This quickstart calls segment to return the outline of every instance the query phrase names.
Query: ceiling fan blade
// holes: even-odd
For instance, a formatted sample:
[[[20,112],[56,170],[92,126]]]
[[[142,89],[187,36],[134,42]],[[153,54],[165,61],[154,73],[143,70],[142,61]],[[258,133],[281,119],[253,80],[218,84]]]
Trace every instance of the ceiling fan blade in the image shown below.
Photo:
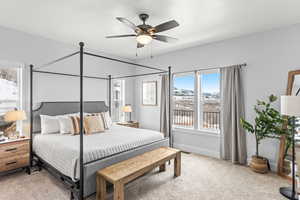
[[[161,24],[154,27],[154,29],[156,33],[161,32],[172,29],[180,25],[179,24],[177,21],[173,20],[170,21],[166,22]]]
[[[144,45],[139,43],[137,43],[137,48],[141,48],[145,46]]]
[[[133,23],[127,19],[125,18],[119,17],[115,18],[124,24],[132,29],[136,32],[140,31],[140,28],[138,27]]]
[[[171,37],[168,36],[160,35],[153,35],[153,39],[158,40],[164,42],[169,42],[167,43],[175,42],[179,39]]]
[[[116,35],[110,36],[106,36],[106,38],[117,38],[130,37],[134,37],[137,35],[133,34],[127,34],[123,35]]]

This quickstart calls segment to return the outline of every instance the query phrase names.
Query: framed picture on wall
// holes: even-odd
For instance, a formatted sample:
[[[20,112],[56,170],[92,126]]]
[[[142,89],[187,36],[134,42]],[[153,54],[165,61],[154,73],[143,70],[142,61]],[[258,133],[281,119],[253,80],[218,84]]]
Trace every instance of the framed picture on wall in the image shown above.
[[[142,88],[142,104],[146,106],[156,106],[157,104],[157,81],[143,81]]]

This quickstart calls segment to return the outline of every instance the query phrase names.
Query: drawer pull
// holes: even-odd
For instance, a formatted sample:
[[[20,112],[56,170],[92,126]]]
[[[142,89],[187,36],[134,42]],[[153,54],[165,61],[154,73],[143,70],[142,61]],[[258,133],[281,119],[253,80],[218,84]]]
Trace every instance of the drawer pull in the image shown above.
[[[12,148],[4,150],[8,152],[10,151],[14,151],[18,149],[16,148]]]
[[[13,162],[6,163],[6,165],[12,165],[17,163],[17,161],[13,161]]]

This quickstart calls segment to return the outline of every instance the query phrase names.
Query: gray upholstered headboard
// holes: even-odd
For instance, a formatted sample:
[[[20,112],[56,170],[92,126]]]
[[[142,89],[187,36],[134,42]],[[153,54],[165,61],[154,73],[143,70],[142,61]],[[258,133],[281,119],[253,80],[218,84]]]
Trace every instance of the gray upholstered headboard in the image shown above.
[[[79,112],[80,108],[79,107],[79,102],[41,102],[39,107],[35,110],[33,112],[33,133],[37,133],[41,131],[40,122],[40,115],[49,115],[51,116],[75,113]],[[85,102],[84,103],[84,112],[91,113],[105,112],[109,110],[104,101],[87,101]]]

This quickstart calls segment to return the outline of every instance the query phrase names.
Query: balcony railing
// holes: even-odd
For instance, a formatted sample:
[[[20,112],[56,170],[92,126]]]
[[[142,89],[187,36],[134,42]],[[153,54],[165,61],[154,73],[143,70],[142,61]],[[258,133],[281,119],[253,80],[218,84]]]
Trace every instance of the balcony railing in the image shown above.
[[[194,117],[194,112],[193,110],[181,109],[174,109],[173,114],[173,125],[190,128],[194,127],[195,120]],[[203,112],[202,120],[203,118],[202,126],[203,128],[214,129],[219,129],[220,127],[220,112],[217,111],[213,112],[209,112],[205,111],[206,112]]]
[[[176,109],[174,109],[173,122],[174,125],[185,127],[193,127],[194,125],[194,111],[192,110]]]
[[[203,128],[216,129],[220,129],[220,112],[203,112]]]

